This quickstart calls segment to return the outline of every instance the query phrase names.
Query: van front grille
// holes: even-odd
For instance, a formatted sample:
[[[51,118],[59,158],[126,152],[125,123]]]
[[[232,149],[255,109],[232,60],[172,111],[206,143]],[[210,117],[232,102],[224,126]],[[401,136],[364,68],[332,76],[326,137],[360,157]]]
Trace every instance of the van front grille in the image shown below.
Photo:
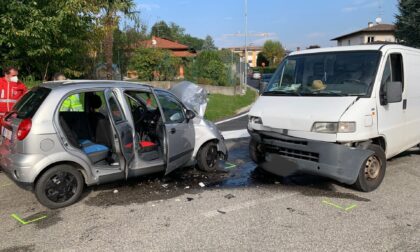
[[[295,158],[305,160],[316,162],[320,161],[319,160],[319,153],[310,152],[306,151],[298,150],[290,148],[281,147],[270,145],[265,145],[265,151],[268,152],[278,154],[282,156]]]
[[[265,135],[262,137],[265,139],[274,140],[287,143],[295,144],[300,145],[305,145],[305,147],[308,143],[307,141],[299,140],[295,140],[283,139],[269,136]]]

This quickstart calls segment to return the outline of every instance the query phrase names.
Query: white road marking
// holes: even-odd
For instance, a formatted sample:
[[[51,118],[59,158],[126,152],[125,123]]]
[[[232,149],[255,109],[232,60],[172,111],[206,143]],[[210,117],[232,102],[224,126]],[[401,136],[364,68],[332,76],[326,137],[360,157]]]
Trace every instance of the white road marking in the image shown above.
[[[244,138],[248,137],[250,136],[247,129],[242,129],[242,130],[224,131],[222,131],[222,134],[225,140],[231,139]]]
[[[243,202],[239,204],[230,206],[207,212],[201,214],[208,218],[214,217],[222,214],[236,211],[256,206],[265,203],[284,199],[292,197],[300,193],[295,192],[297,193],[293,193],[284,195],[280,195],[269,198],[265,198],[260,200],[254,200]]]
[[[217,125],[227,122],[243,117],[248,115],[248,112],[245,113],[225,120],[220,121],[215,123]]]

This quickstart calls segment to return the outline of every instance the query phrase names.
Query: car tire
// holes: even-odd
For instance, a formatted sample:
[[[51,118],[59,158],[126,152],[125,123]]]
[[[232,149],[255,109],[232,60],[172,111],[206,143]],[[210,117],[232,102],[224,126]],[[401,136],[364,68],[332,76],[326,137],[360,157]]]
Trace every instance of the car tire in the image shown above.
[[[375,152],[365,160],[361,166],[359,172],[358,177],[354,185],[356,189],[365,192],[370,192],[378,188],[382,182],[385,175],[386,167],[386,156],[384,151],[381,146],[375,145],[369,145],[367,149]]]
[[[198,169],[202,171],[209,172],[216,170],[217,166],[218,157],[218,153],[217,144],[214,142],[209,142],[207,143],[201,147],[197,155],[197,163]]]
[[[252,161],[253,161],[257,164],[259,164],[264,161],[265,157],[264,158],[264,153],[258,150],[258,142],[254,139],[251,138],[249,145],[249,153]]]
[[[43,205],[51,209],[55,209],[65,207],[73,204],[78,201],[83,191],[84,185],[84,180],[82,174],[77,169],[70,165],[62,164],[53,167],[47,170],[37,181],[35,185],[35,194],[39,202]]]

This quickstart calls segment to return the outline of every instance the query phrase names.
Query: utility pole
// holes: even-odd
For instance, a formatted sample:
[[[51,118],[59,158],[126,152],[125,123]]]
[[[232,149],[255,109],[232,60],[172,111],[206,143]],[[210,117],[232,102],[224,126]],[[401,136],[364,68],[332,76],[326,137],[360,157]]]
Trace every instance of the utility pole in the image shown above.
[[[244,76],[244,86],[241,91],[244,93],[246,91],[247,85],[247,79],[248,73],[247,75],[248,69],[248,30],[248,7],[247,0],[243,0],[245,1],[245,57]]]

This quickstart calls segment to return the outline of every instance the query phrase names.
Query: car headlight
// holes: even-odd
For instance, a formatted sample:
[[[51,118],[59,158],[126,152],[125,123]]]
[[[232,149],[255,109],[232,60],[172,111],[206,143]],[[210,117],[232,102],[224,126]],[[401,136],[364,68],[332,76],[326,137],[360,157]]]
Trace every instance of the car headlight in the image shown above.
[[[312,131],[314,132],[323,133],[328,133],[332,134],[337,133],[352,133],[356,131],[356,123],[354,122],[315,122],[312,127]]]
[[[262,119],[260,117],[250,116],[249,118],[249,122],[251,123],[258,124],[263,124]]]

